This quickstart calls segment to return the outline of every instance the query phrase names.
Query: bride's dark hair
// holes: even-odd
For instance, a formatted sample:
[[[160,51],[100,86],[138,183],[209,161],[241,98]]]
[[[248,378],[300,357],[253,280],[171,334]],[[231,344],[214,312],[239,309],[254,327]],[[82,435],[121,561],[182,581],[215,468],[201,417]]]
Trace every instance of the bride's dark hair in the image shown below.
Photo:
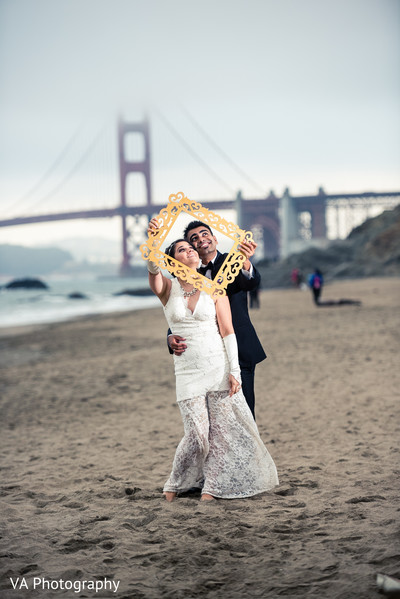
[[[164,253],[173,258],[175,258],[175,247],[177,243],[182,242],[188,243],[191,247],[197,251],[192,244],[185,239],[181,238],[174,241],[166,248]]]

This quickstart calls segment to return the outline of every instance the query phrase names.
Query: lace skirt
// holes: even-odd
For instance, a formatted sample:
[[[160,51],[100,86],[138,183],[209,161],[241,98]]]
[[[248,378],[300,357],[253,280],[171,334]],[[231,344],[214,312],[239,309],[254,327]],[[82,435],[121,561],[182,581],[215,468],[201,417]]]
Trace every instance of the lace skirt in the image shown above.
[[[175,454],[172,471],[163,491],[182,492],[194,487],[202,488],[202,492],[221,498],[243,498],[267,491],[279,484],[276,466],[261,439],[256,424],[241,391],[230,398],[227,391],[208,392],[207,395],[179,402],[184,426],[184,436],[179,444]]]

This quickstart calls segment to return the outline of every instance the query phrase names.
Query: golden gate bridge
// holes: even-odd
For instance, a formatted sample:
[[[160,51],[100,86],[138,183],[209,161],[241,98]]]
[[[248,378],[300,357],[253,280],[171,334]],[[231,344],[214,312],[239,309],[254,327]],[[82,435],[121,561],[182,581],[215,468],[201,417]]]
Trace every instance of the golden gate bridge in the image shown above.
[[[241,228],[252,230],[255,238],[263,249],[264,256],[275,257],[284,257],[296,251],[300,251],[309,245],[327,241],[327,217],[336,222],[336,237],[339,237],[340,221],[345,216],[348,230],[377,211],[392,208],[400,202],[400,192],[371,192],[326,194],[321,187],[315,195],[292,196],[287,188],[280,198],[271,192],[266,197],[243,198],[240,191],[231,199],[217,200],[197,200],[212,211],[235,210],[237,222]],[[158,212],[162,205],[153,204],[151,180],[151,155],[150,130],[148,118],[138,122],[127,122],[119,117],[117,129],[119,180],[119,203],[112,207],[70,210],[63,212],[24,215],[0,219],[0,227],[12,227],[30,224],[83,219],[100,219],[117,217],[121,218],[121,251],[122,255],[120,273],[126,275],[130,273],[132,260],[139,255],[138,249],[149,219]],[[141,177],[145,196],[143,205],[131,205],[127,191],[130,178],[134,175]],[[91,141],[76,165],[52,191],[41,198],[39,204],[52,198],[65,182],[73,176],[82,162],[88,157],[99,140],[98,136]],[[167,127],[192,155],[212,175],[218,176],[188,145],[167,120]],[[133,159],[127,150],[127,140],[132,135],[141,141],[141,156]],[[243,176],[248,176],[236,165],[230,161]]]

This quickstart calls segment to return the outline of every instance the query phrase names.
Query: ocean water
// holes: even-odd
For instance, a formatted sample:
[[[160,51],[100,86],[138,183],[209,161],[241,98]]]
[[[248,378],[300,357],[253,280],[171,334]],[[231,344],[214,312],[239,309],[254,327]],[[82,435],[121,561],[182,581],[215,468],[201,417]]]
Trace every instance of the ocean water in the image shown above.
[[[4,289],[4,285],[11,279],[0,280],[0,328],[63,321],[86,315],[108,313],[120,311],[127,311],[160,306],[159,300],[154,296],[115,296],[114,294],[125,289],[148,289],[148,277],[126,279],[117,277],[104,279],[88,278],[72,278],[48,277],[40,279],[49,286],[49,290]],[[88,299],[70,299],[67,294],[78,292],[84,294]]]

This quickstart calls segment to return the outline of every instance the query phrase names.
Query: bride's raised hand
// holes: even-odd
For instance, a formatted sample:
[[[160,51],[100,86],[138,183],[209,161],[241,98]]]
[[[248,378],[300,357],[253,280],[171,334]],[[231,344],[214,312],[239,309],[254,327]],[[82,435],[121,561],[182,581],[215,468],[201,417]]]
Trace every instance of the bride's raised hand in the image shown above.
[[[149,222],[147,232],[148,235],[154,235],[159,228],[159,224],[157,218],[153,217]]]
[[[231,373],[229,376],[229,381],[230,391],[229,396],[231,397],[238,392],[241,388],[241,383],[235,379],[235,378]]]

